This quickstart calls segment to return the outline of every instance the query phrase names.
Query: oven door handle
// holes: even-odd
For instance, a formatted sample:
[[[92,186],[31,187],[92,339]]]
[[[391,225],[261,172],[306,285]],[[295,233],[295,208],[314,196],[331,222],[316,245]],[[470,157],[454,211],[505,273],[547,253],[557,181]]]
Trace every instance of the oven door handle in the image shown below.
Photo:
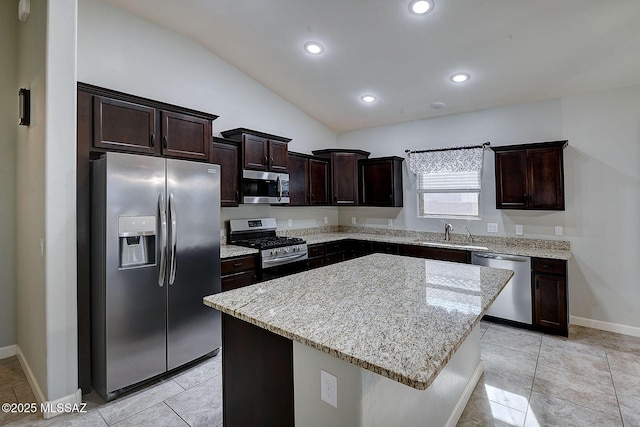
[[[268,259],[263,260],[263,265],[266,266],[269,264],[280,264],[284,262],[290,262],[294,260],[301,259],[307,259],[308,255],[307,253],[298,253],[298,254],[281,257]]]
[[[278,194],[277,197],[278,202],[280,202],[282,198],[282,187],[280,179],[280,178],[278,175],[276,182],[276,190]]]

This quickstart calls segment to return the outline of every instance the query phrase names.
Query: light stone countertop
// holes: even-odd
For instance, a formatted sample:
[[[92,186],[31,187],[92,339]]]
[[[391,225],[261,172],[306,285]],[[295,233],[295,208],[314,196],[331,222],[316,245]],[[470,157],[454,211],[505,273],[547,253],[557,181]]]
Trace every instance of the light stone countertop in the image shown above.
[[[533,247],[525,245],[511,245],[488,242],[473,243],[469,245],[458,242],[430,241],[417,238],[413,236],[397,236],[380,234],[360,233],[339,232],[337,233],[322,233],[303,235],[298,236],[305,240],[308,245],[348,239],[353,239],[389,243],[405,244],[441,248],[458,249],[472,251],[479,251],[504,254],[556,259],[567,260],[571,258],[571,254],[570,250],[547,248]],[[525,238],[520,240],[526,242]]]
[[[430,385],[468,335],[512,275],[513,271],[462,264],[383,254],[373,254],[367,256],[209,296],[203,299],[206,305],[292,340],[296,341],[414,388],[424,390]]]
[[[483,236],[476,236],[476,242],[469,245],[460,240],[463,236],[455,235],[455,240],[448,242],[441,240],[442,233],[425,233],[423,237],[418,237],[419,233],[413,232],[405,232],[398,235],[393,234],[398,230],[367,229],[368,232],[356,232],[346,231],[311,233],[307,234],[302,230],[282,234],[290,234],[304,239],[308,245],[351,239],[388,243],[404,244],[442,248],[489,252],[503,254],[566,260],[571,259],[571,252],[566,241],[539,240],[520,238],[498,238]],[[248,248],[232,245],[221,245],[221,259],[237,256],[259,253],[257,249]]]
[[[259,252],[258,250],[253,248],[243,247],[235,245],[225,245],[220,245],[220,258],[222,259],[240,256],[255,254]]]

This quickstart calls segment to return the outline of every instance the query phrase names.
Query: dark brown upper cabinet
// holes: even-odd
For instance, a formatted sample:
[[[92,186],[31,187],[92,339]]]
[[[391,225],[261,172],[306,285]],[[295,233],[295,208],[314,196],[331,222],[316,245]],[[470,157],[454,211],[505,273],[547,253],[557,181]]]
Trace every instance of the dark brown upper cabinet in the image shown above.
[[[329,164],[328,160],[315,158],[304,154],[294,153],[289,152],[289,178],[290,206],[325,205],[329,205]]]
[[[243,169],[268,171],[284,173],[288,172],[288,143],[291,139],[243,128],[239,128],[221,132],[223,137],[242,142],[242,148],[241,153]]]
[[[350,205],[354,206],[358,205],[358,161],[368,158],[370,153],[362,150],[336,149],[313,150],[313,154],[319,157],[330,159],[331,179],[331,205],[336,205],[341,206]]]
[[[358,161],[359,171],[359,203],[363,206],[403,207],[402,163],[404,158],[394,157],[372,158]]]
[[[78,126],[88,130],[92,136],[89,149],[96,152],[119,151],[167,157],[205,161],[209,163],[212,138],[212,123],[218,116],[196,111],[78,82],[78,94],[82,94],[83,102],[78,104],[79,116],[85,121]],[[78,144],[84,144],[84,140]]]
[[[220,194],[222,207],[235,207],[239,205],[240,200],[239,189],[239,175],[240,177],[239,167],[238,142],[226,139],[214,137],[212,149],[212,162],[221,166],[221,176],[220,183],[221,189]]]
[[[567,140],[497,147],[491,147],[495,154],[496,209],[559,210],[565,210],[564,185],[563,150],[567,144]]]
[[[139,153],[154,154],[156,150],[156,108],[101,96],[93,96],[93,146],[107,150],[124,150]]]
[[[205,161],[209,161],[210,148],[212,135],[211,128],[211,121],[199,117],[168,111],[161,111],[162,127],[162,153],[164,156],[188,159],[197,159]]]

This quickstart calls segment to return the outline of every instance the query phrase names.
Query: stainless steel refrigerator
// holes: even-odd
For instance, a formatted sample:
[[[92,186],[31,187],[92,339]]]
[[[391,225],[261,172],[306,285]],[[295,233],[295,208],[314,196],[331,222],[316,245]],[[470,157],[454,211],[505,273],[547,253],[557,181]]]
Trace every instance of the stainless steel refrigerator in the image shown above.
[[[203,297],[220,291],[220,170],[218,165],[119,153],[107,153],[92,163],[92,275],[91,283],[92,385],[107,401],[114,398],[126,388],[169,371],[210,353],[214,354],[221,345],[220,313],[205,306],[202,301]]]

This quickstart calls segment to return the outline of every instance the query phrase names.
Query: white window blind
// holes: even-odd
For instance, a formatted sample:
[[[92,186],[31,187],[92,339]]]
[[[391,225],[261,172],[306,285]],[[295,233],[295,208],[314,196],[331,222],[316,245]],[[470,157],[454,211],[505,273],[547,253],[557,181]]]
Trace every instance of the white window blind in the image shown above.
[[[479,216],[479,198],[481,186],[481,176],[480,171],[471,172],[465,171],[461,172],[454,172],[418,173],[418,178],[419,216],[426,217],[430,216],[447,217],[460,217]]]

